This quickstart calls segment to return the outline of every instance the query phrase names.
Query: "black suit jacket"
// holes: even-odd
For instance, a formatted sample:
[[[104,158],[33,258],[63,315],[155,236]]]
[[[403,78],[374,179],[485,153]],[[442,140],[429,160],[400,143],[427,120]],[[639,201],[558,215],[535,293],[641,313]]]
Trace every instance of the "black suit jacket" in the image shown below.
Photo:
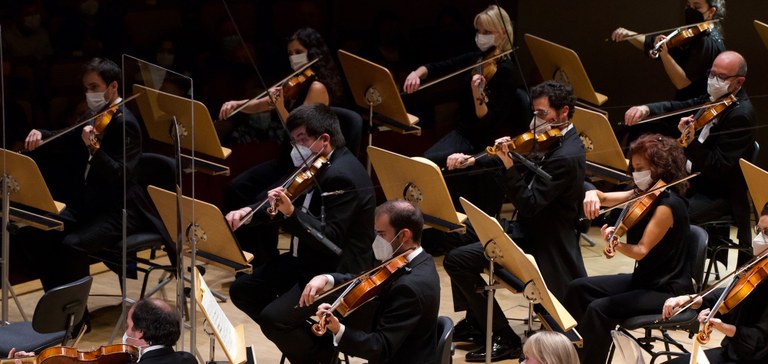
[[[587,276],[580,250],[576,228],[584,195],[583,184],[586,166],[585,151],[576,129],[572,128],[565,134],[560,146],[550,152],[540,164],[541,169],[551,175],[552,179],[547,180],[526,169],[518,163],[513,167],[503,172],[501,184],[505,186],[508,195],[518,212],[518,220],[526,240],[520,244],[524,251],[533,255],[548,287],[558,299],[563,300],[568,283],[574,279]]]
[[[432,256],[422,250],[407,266],[411,270],[404,273],[378,296],[380,302],[375,315],[372,332],[366,332],[347,326],[338,346],[339,350],[350,355],[368,359],[370,364],[381,363],[434,363],[438,341],[437,330],[437,321],[440,299],[440,286],[439,279]],[[352,275],[332,274],[337,285],[353,278]]]
[[[281,226],[288,232],[299,238],[298,260],[304,271],[304,278],[308,280],[315,275],[331,271],[356,274],[371,269],[374,261],[371,246],[374,236],[374,224],[375,197],[372,184],[365,169],[351,152],[345,147],[335,149],[330,158],[330,165],[319,173],[316,180],[320,188],[315,187],[308,211],[303,211],[302,206],[305,198],[297,198],[294,202],[296,209],[292,216],[279,222]],[[343,250],[341,257],[334,255],[330,251],[302,226],[298,219],[310,225]],[[344,191],[344,193],[322,197],[322,192]],[[323,205],[325,216],[322,220]]]
[[[182,351],[176,352],[172,347],[164,347],[158,349],[152,350],[141,356],[139,363],[144,364],[197,364],[197,360],[191,353]]]

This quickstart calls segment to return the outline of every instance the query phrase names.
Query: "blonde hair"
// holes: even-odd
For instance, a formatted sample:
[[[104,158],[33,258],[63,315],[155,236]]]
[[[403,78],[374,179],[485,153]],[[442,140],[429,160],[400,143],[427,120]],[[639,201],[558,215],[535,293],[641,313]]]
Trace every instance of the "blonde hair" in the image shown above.
[[[535,334],[526,340],[523,350],[524,352],[528,351],[534,357],[544,364],[579,364],[579,358],[573,345],[567,337],[561,333],[548,331],[542,331]]]
[[[476,15],[474,22],[475,28],[479,24],[491,31],[499,33],[503,37],[503,41],[497,47],[499,51],[504,52],[510,50],[512,47],[513,33],[511,20],[505,10],[495,5],[491,5],[483,11]]]

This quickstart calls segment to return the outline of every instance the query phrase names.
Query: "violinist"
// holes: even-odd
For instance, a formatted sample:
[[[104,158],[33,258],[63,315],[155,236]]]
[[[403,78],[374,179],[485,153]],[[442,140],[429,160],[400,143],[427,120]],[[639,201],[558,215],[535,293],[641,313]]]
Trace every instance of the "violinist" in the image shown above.
[[[692,292],[691,278],[686,268],[686,249],[684,245],[685,238],[689,231],[688,215],[683,197],[688,182],[681,182],[661,192],[652,203],[647,205],[648,211],[626,233],[626,243],[619,243],[615,250],[636,261],[633,273],[580,278],[570,282],[563,304],[576,320],[585,344],[580,353],[581,363],[596,363],[605,361],[611,341],[610,330],[626,318],[653,313],[667,299],[672,296]],[[633,175],[635,188],[629,191],[613,192],[596,192],[601,205],[612,206],[648,190],[659,181],[670,183],[685,177],[685,158],[681,149],[673,139],[656,134],[645,134],[632,143],[628,155],[631,162],[629,170]],[[615,228],[605,225],[600,229],[606,241],[610,241]],[[634,204],[631,208],[641,208],[640,204]]]
[[[386,261],[395,256],[404,254],[408,262],[403,273],[395,278],[389,286],[381,288],[378,298],[379,303],[372,321],[372,327],[362,330],[347,324],[340,323],[338,317],[331,312],[329,303],[316,302],[316,296],[352,279],[355,275],[336,273],[315,276],[305,287],[298,302],[303,309],[327,320],[326,330],[331,333],[321,337],[312,334],[306,324],[283,330],[265,331],[265,335],[275,342],[291,363],[328,363],[335,347],[341,352],[366,359],[371,363],[433,363],[438,339],[436,331],[440,297],[440,284],[434,261],[431,256],[420,247],[420,239],[424,220],[418,208],[403,199],[384,202],[375,209],[375,225],[376,237],[372,245],[377,260]]]
[[[176,309],[163,300],[152,298],[144,298],[131,307],[127,315],[127,320],[126,330],[122,339],[123,344],[132,345],[139,349],[139,357],[138,362],[144,364],[196,364],[197,360],[191,353],[182,351],[176,352],[173,347],[180,337],[180,317]]]
[[[221,120],[230,118],[232,112],[244,103],[249,103],[242,111],[250,114],[275,110],[279,113],[278,119],[284,121],[290,111],[301,105],[319,103],[326,105],[342,103],[343,89],[340,77],[332,56],[321,34],[311,28],[300,28],[288,38],[287,49],[288,59],[293,70],[297,70],[310,61],[319,58],[309,69],[317,76],[298,85],[294,99],[285,100],[279,87],[271,91],[274,96],[274,105],[268,96],[252,100],[227,101],[222,106],[218,116]],[[289,154],[292,146],[284,141],[278,158],[257,165],[243,172],[232,180],[224,193],[223,209],[227,211],[236,209],[242,206],[243,201],[256,201],[264,198],[264,192],[274,185],[282,177],[291,173],[293,166]],[[277,240],[257,246],[247,245],[243,249],[254,253],[256,262],[262,263],[277,256]],[[253,229],[243,229],[236,232],[237,240],[248,243],[261,234]],[[285,139],[280,129],[278,139]]]
[[[29,262],[36,262],[43,286],[46,291],[53,288],[79,279],[89,274],[89,263],[86,254],[94,254],[119,242],[122,236],[124,202],[127,209],[127,233],[150,230],[153,222],[163,223],[142,206],[151,206],[148,196],[137,182],[136,168],[141,154],[142,139],[140,127],[134,115],[126,108],[122,106],[116,109],[101,132],[91,125],[69,131],[53,143],[42,146],[36,152],[47,152],[51,145],[55,143],[73,152],[83,164],[83,169],[51,175],[44,175],[49,185],[70,178],[76,182],[70,198],[66,200],[67,206],[56,218],[64,222],[64,232],[51,231],[45,232],[30,228],[22,228],[11,238],[20,243]],[[108,108],[121,100],[118,84],[122,77],[121,70],[112,60],[95,58],[84,64],[82,80],[89,111],[80,118],[84,120]],[[56,133],[51,131],[35,129],[28,134],[25,144],[27,150],[32,151],[40,145],[42,138],[48,138]],[[35,156],[57,164],[69,163],[57,155],[42,154]]]
[[[690,172],[701,172],[700,176],[693,180],[688,196],[690,220],[694,225],[711,221],[720,220],[725,216],[731,216],[738,230],[737,235],[741,247],[749,248],[751,239],[749,209],[749,199],[745,182],[739,166],[739,158],[751,160],[754,147],[755,137],[752,130],[757,124],[757,116],[743,85],[746,79],[747,63],[740,54],[732,51],[726,51],[717,56],[708,75],[707,95],[684,101],[659,102],[633,107],[626,113],[625,121],[638,121],[648,116],[681,109],[714,101],[728,100],[732,94],[736,100],[700,129],[685,150],[685,154],[689,162],[687,166]],[[691,114],[679,119],[678,130],[681,132],[699,116]],[[743,264],[751,257],[743,252],[739,254],[738,265]]]
[[[480,151],[496,139],[502,130],[515,134],[525,131],[526,126],[515,121],[530,119],[526,112],[529,107],[527,101],[518,103],[516,93],[522,84],[516,67],[510,57],[502,57],[496,61],[485,64],[481,70],[463,73],[465,87],[458,97],[459,108],[457,126],[424,152],[424,156],[441,167],[446,166],[448,156],[454,153],[472,154]],[[477,32],[475,38],[478,50],[446,60],[422,65],[408,75],[403,86],[404,91],[409,94],[417,91],[423,80],[447,74],[512,49],[513,35],[512,23],[506,11],[493,4],[474,17],[474,26]],[[463,196],[470,199],[480,208],[493,216],[500,208],[500,196],[493,194],[480,194],[474,187],[480,184],[493,183],[493,175],[481,174],[473,178],[452,177],[446,180],[455,205],[459,207],[458,196]]]
[[[765,363],[768,358],[768,307],[768,286],[763,282],[757,285],[744,299],[727,314],[719,318],[710,319],[713,328],[725,335],[720,347],[704,351],[710,363],[714,364],[731,363]],[[690,302],[691,298],[696,298],[691,308],[697,309],[707,307],[699,313],[699,322],[710,316],[710,310],[724,290],[718,289],[703,297],[684,295],[671,298],[664,303],[663,310],[664,317],[669,317],[682,307]],[[768,247],[768,204],[762,208],[760,219],[755,229],[757,234],[752,243],[753,253],[756,256],[764,253]],[[667,362],[670,363],[689,363],[689,355]]]
[[[462,168],[468,165],[485,163],[498,166],[501,170],[498,179],[517,210],[517,221],[510,223],[507,232],[524,251],[534,256],[550,291],[559,299],[564,299],[567,284],[573,279],[586,276],[585,270],[578,242],[576,227],[583,191],[582,185],[573,182],[584,179],[585,173],[585,152],[576,130],[570,121],[574,111],[575,97],[571,88],[553,81],[547,81],[532,88],[530,92],[535,118],[531,125],[531,130],[539,134],[558,127],[563,136],[561,143],[555,143],[550,150],[543,151],[534,159],[552,179],[543,177],[510,158],[507,154],[510,150],[507,136],[496,141],[502,147],[495,157],[484,157],[476,159],[466,155],[454,154],[448,158],[449,168]],[[481,241],[453,249],[446,255],[444,266],[454,285],[454,310],[459,311],[467,310],[467,318],[456,324],[454,340],[482,342],[484,336],[487,311],[487,300],[476,288],[484,285],[481,274],[488,264]],[[521,341],[511,328],[498,304],[494,304],[493,321],[493,340],[491,357],[493,361],[509,357],[518,358],[521,348]],[[466,361],[485,361],[485,347],[467,353]]]
[[[282,121],[286,119],[290,111],[303,104],[320,103],[328,105],[333,101],[337,103],[341,101],[343,91],[340,77],[332,56],[321,34],[311,28],[300,28],[287,39],[287,49],[288,59],[291,67],[295,72],[312,60],[320,58],[311,68],[316,78],[297,92],[295,98],[287,101],[283,96],[282,87],[276,87],[270,91],[273,97],[266,96],[258,99],[248,99],[227,101],[222,106],[219,113],[220,120],[228,119],[234,110],[247,103],[242,111],[246,113],[255,113],[273,110],[277,110]]]
[[[665,45],[660,48],[658,55],[663,64],[665,72],[677,91],[674,100],[679,101],[686,100],[703,94],[706,90],[706,83],[705,71],[710,68],[716,56],[726,50],[720,31],[720,25],[716,22],[711,30],[702,32],[680,47],[670,48]],[[688,25],[725,18],[725,0],[685,0],[685,20],[684,24]],[[660,42],[666,38],[668,34],[655,34],[643,36],[624,28],[618,28],[611,34],[611,39],[616,42],[626,40],[647,54]]]
[[[232,229],[236,229],[242,224],[264,225],[276,228],[264,232],[254,244],[276,240],[277,226],[293,235],[290,251],[255,267],[252,273],[239,276],[230,288],[231,301],[265,329],[266,325],[277,324],[271,320],[279,320],[286,316],[276,315],[266,319],[261,310],[289,310],[295,303],[286,304],[284,299],[274,297],[296,292],[314,276],[324,272],[334,271],[347,273],[365,271],[374,265],[370,242],[373,238],[373,219],[375,207],[375,196],[369,176],[358,160],[344,145],[344,138],[340,131],[338,120],[329,107],[322,104],[301,105],[290,113],[286,123],[295,146],[292,154],[298,166],[318,153],[330,163],[316,175],[308,191],[291,202],[282,186],[267,192],[269,205],[273,205],[277,199],[277,215],[273,218],[268,217],[265,208],[258,209],[259,202],[227,213],[226,219]],[[310,226],[343,250],[341,256],[335,255],[320,242],[318,237],[308,232],[306,226]],[[249,222],[247,217],[253,209],[257,209]],[[325,196],[329,192],[341,192]]]

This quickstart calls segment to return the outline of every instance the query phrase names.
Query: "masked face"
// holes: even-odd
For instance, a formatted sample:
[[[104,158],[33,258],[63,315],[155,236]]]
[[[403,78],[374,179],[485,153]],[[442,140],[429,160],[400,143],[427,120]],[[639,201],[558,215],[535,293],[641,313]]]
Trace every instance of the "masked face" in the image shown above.
[[[495,34],[483,34],[477,33],[475,38],[476,44],[479,49],[484,52],[491,48],[491,47],[495,46]]]
[[[768,242],[767,238],[761,230],[755,237],[752,242],[753,254],[757,256],[765,252],[768,248]]]
[[[380,261],[384,261],[390,259],[398,249],[402,246],[402,241],[395,250],[392,246],[392,243],[397,239],[402,231],[401,229],[395,236],[391,241],[388,241],[380,235],[377,234],[372,246],[375,258]]]
[[[705,18],[704,14],[700,12],[701,11],[689,7],[685,9],[685,24],[694,24],[702,22],[706,19]]]
[[[727,94],[730,85],[730,81],[726,80],[722,80],[718,77],[709,76],[707,86],[707,91],[710,96],[712,100],[716,100],[723,96]]]
[[[293,163],[295,167],[299,167],[304,165],[306,160],[308,164],[311,156],[313,154],[310,148],[300,144],[296,144],[291,151],[290,155]]]
[[[651,186],[652,182],[651,171],[649,170],[645,170],[647,171],[633,172],[633,179],[635,184],[640,190],[645,191]]]
[[[94,112],[98,112],[102,110],[106,106],[107,102],[105,98],[106,96],[106,91],[102,92],[88,92],[85,94],[88,107]]]
[[[308,58],[307,53],[301,53],[297,54],[294,54],[289,56],[289,61],[292,69],[295,71],[299,69],[308,62]]]
[[[163,67],[169,67],[173,65],[175,59],[175,55],[171,52],[166,51],[162,51],[157,54],[156,58],[157,64]]]
[[[550,130],[552,128],[552,124],[546,120],[536,115],[529,125],[529,129],[533,131],[534,133],[538,135]]]

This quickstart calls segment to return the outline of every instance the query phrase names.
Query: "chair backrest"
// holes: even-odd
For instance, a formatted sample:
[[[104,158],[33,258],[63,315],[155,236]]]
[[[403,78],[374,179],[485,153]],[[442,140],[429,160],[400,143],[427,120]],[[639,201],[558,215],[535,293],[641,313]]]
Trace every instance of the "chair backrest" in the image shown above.
[[[451,343],[452,345],[453,329],[454,325],[451,319],[446,316],[439,316],[437,323],[438,344],[437,347],[435,364],[449,364],[452,362]]]
[[[363,120],[360,114],[349,109],[337,107],[331,107],[331,110],[338,116],[341,131],[345,139],[347,148],[356,156],[358,156],[360,151],[363,127]]]
[[[57,287],[46,292],[38,302],[33,316],[32,325],[33,329],[39,333],[51,333],[70,329],[72,325],[82,320],[85,311],[92,282],[92,276],[87,276],[77,281]]]
[[[145,187],[149,185],[153,185],[171,191],[175,191],[176,177],[175,178],[176,168],[176,164],[173,158],[163,155],[152,153],[142,153],[138,166],[138,180],[141,186]]]
[[[691,224],[689,233],[686,238],[686,243],[688,248],[687,261],[689,264],[690,273],[695,283],[695,289],[697,292],[703,289],[705,264],[708,240],[708,235],[704,229],[698,226],[692,225]]]

